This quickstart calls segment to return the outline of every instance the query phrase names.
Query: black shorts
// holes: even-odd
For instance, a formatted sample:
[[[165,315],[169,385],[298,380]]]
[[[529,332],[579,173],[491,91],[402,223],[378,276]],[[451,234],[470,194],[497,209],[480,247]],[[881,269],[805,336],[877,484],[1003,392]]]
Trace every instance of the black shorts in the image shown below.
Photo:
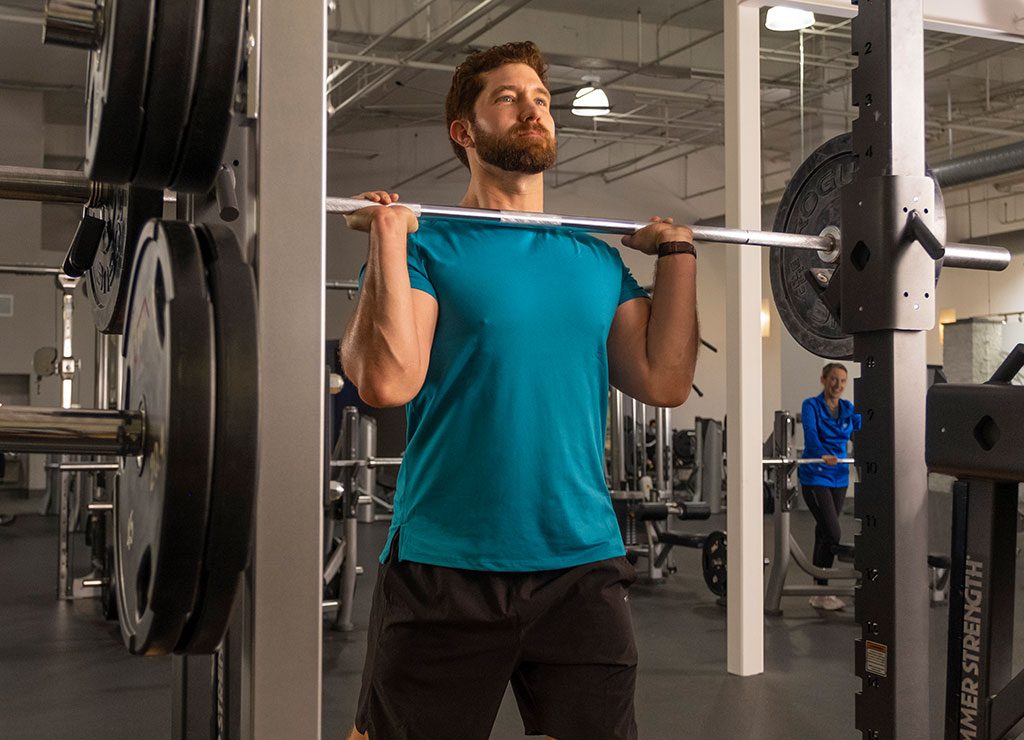
[[[635,740],[634,695],[637,656],[627,592],[637,573],[623,556],[566,569],[521,573],[480,572],[398,561],[396,540],[386,563],[380,566],[371,608],[367,654],[355,725],[372,740],[487,740],[507,686],[511,682],[527,735],[549,735],[559,740]]]

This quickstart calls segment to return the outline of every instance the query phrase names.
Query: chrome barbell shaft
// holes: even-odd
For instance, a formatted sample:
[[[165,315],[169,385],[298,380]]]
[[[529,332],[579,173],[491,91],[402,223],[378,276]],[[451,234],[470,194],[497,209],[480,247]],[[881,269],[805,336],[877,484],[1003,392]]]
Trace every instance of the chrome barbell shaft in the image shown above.
[[[400,466],[402,463],[402,457],[387,458],[379,457],[367,457],[369,458],[335,460],[331,461],[330,465],[335,468],[344,467],[367,467],[371,468],[391,466]]]
[[[442,218],[497,223],[516,226],[545,226],[574,228],[593,233],[628,235],[648,226],[649,222],[532,212],[527,212],[407,203],[398,203],[414,212],[417,217]],[[741,244],[821,251],[830,251],[836,247],[836,239],[827,235],[823,236],[757,231],[696,225],[690,227],[693,231],[695,239],[700,241]],[[328,213],[346,214],[375,204],[361,199],[329,197],[326,201],[326,209]]]
[[[762,459],[763,465],[780,465],[795,464],[800,465],[825,463],[824,458],[802,458],[798,459],[782,458],[775,458],[771,459]],[[851,458],[838,458],[836,464],[851,464],[855,463],[855,459]]]
[[[0,406],[0,449],[12,452],[43,452],[77,454],[122,455],[138,455],[143,453],[145,430],[144,415],[140,412],[130,412],[117,410],[41,408],[22,406]]]

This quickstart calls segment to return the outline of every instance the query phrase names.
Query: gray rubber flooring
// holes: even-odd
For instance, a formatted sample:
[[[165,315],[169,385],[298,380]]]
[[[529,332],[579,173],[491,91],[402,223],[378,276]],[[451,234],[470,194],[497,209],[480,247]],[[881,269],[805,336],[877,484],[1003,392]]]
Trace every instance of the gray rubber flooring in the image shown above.
[[[663,585],[635,585],[631,597],[640,656],[637,703],[640,737],[646,740],[707,739],[857,738],[853,725],[853,698],[859,684],[853,675],[853,646],[857,631],[852,608],[836,613],[818,613],[802,598],[783,599],[784,616],[765,619],[766,672],[760,676],[742,679],[725,673],[725,611],[702,584],[697,551],[679,550],[675,560],[679,570]],[[102,620],[96,601],[56,602],[56,518],[24,514],[0,532],[0,739],[42,738],[92,740],[169,738],[171,662],[164,658],[133,658],[122,649],[116,625]],[[365,645],[365,627],[377,555],[386,525],[360,525],[361,562],[367,570],[358,583],[355,632],[324,631],[323,738],[343,738],[349,729],[357,697]],[[932,699],[933,737],[941,736],[946,607],[931,609]],[[508,740],[524,736],[513,698],[508,693],[495,723],[492,740]],[[947,550],[948,499],[935,495],[932,505],[933,550]],[[1018,581],[1016,670],[1021,669],[1024,637],[1024,577]],[[806,512],[794,513],[794,534],[809,549],[814,524]],[[684,531],[704,531],[725,525],[715,520],[678,527]],[[771,521],[766,518],[766,547],[770,547]],[[851,531],[853,520],[845,517],[845,531]]]

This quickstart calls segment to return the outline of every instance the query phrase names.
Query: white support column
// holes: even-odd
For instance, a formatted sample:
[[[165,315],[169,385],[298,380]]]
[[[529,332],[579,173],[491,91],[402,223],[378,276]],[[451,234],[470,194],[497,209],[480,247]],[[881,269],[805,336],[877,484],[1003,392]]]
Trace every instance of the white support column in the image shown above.
[[[250,737],[256,740],[319,739],[321,716],[321,507],[323,478],[325,218],[325,108],[326,4],[321,0],[262,0],[260,23],[260,72],[257,149],[259,334],[262,367],[259,476],[252,584],[251,640],[246,660],[251,677],[249,697]]]
[[[745,676],[763,673],[763,592],[762,433],[762,362],[760,329],[762,248],[751,246],[727,246],[727,347],[728,483],[727,666],[730,673]],[[759,61],[759,8],[740,4],[739,0],[725,0],[725,73],[726,227],[761,229],[761,179]]]

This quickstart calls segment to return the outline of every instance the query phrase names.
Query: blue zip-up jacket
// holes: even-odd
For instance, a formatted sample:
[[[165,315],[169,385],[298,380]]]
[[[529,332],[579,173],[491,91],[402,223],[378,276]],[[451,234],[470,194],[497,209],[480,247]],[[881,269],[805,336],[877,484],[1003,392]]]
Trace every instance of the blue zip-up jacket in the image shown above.
[[[854,411],[853,403],[840,398],[838,419],[831,416],[823,394],[806,399],[802,405],[802,422],[804,434],[804,448],[802,456],[806,458],[819,458],[829,454],[840,458],[847,457],[847,444],[853,432],[862,429],[862,416]],[[799,465],[799,479],[802,486],[822,486],[836,488],[846,487],[849,483],[849,464],[841,464],[833,466],[822,463]]]

